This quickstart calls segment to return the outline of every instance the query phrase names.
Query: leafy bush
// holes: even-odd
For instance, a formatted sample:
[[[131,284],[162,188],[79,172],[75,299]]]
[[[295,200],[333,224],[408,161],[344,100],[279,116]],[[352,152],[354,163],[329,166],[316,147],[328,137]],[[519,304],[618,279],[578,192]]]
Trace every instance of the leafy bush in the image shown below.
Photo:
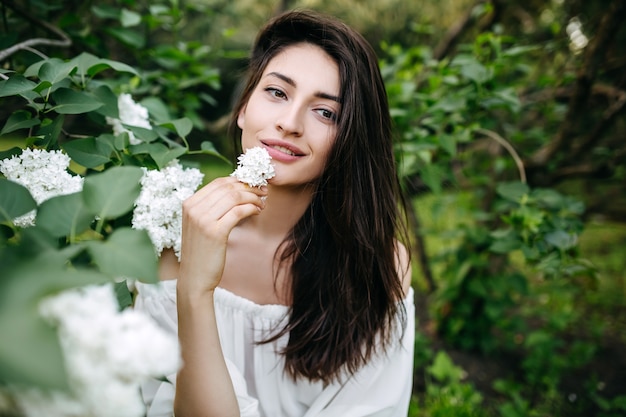
[[[0,179],[0,262],[4,267],[1,281],[0,334],[12,336],[0,338],[0,385],[11,391],[21,387],[31,387],[58,392],[76,388],[68,384],[63,351],[54,325],[41,316],[41,302],[68,289],[106,283],[115,283],[120,308],[126,308],[133,301],[126,280],[154,283],[158,281],[157,264],[158,252],[148,231],[133,227],[132,216],[146,170],[164,170],[186,155],[201,154],[222,158],[211,142],[206,141],[196,150],[192,150],[186,139],[194,127],[189,118],[168,119],[167,104],[155,97],[147,97],[138,105],[127,92],[133,87],[120,83],[121,79],[138,84],[142,73],[130,65],[85,53],[70,59],[50,58],[42,59],[20,70],[7,70],[0,84],[0,100],[3,108],[11,110],[0,130],[0,135],[18,145],[0,153],[0,161],[11,168],[2,172],[10,179]],[[34,225],[18,224],[16,219],[35,211]],[[79,188],[64,191],[63,181],[80,178]],[[60,162],[49,168],[55,155],[68,155],[69,167]],[[42,187],[54,195],[37,194]],[[59,176],[60,182],[42,175]]]

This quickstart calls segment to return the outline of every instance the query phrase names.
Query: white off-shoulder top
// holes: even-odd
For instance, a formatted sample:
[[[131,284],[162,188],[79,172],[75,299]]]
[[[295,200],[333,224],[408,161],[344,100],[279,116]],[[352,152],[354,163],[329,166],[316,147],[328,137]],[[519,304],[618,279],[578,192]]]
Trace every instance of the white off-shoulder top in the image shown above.
[[[287,334],[273,343],[255,344],[287,321],[288,307],[281,305],[260,305],[218,287],[214,296],[220,341],[240,407],[241,417],[406,417],[412,388],[415,321],[413,294],[412,288],[403,302],[407,313],[407,326],[402,338],[385,353],[378,356],[355,374],[338,382],[325,386],[320,382],[311,382],[301,379],[294,381],[284,373],[284,359],[279,353],[288,340]],[[156,285],[136,283],[138,292],[135,307],[149,314],[164,328],[173,333],[177,333],[176,280],[168,280]],[[143,385],[142,392],[147,408],[147,417],[173,416],[173,402],[175,390],[175,375],[169,375],[167,381],[153,380]]]

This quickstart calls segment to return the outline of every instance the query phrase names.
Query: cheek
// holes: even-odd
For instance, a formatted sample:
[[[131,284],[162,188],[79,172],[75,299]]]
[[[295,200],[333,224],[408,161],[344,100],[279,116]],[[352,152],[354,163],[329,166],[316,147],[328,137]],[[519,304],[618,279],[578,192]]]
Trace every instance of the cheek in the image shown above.
[[[327,133],[326,138],[318,143],[318,147],[317,151],[319,156],[316,163],[320,176],[326,165],[332,149],[335,143],[335,134],[334,130],[332,134]]]

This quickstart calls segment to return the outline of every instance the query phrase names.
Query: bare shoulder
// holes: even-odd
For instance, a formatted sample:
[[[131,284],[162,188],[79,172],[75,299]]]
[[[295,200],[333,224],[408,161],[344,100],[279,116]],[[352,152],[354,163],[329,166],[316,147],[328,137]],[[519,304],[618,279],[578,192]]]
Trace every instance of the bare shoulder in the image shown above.
[[[407,295],[411,286],[412,280],[412,271],[409,252],[404,244],[396,240],[396,269],[399,277],[402,281],[402,286],[405,297]]]

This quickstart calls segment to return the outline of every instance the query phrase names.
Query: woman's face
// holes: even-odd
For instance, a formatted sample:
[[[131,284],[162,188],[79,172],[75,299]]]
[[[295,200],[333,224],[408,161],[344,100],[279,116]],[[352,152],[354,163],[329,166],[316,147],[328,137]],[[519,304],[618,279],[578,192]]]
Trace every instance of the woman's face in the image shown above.
[[[270,60],[248,101],[239,114],[237,123],[242,131],[242,146],[243,150],[257,146],[264,147],[271,156],[277,175],[269,182],[276,186],[299,186],[314,182],[322,173],[328,153],[336,137],[337,120],[341,107],[339,102],[340,86],[338,67],[334,60],[318,46],[300,42],[286,48]]]

